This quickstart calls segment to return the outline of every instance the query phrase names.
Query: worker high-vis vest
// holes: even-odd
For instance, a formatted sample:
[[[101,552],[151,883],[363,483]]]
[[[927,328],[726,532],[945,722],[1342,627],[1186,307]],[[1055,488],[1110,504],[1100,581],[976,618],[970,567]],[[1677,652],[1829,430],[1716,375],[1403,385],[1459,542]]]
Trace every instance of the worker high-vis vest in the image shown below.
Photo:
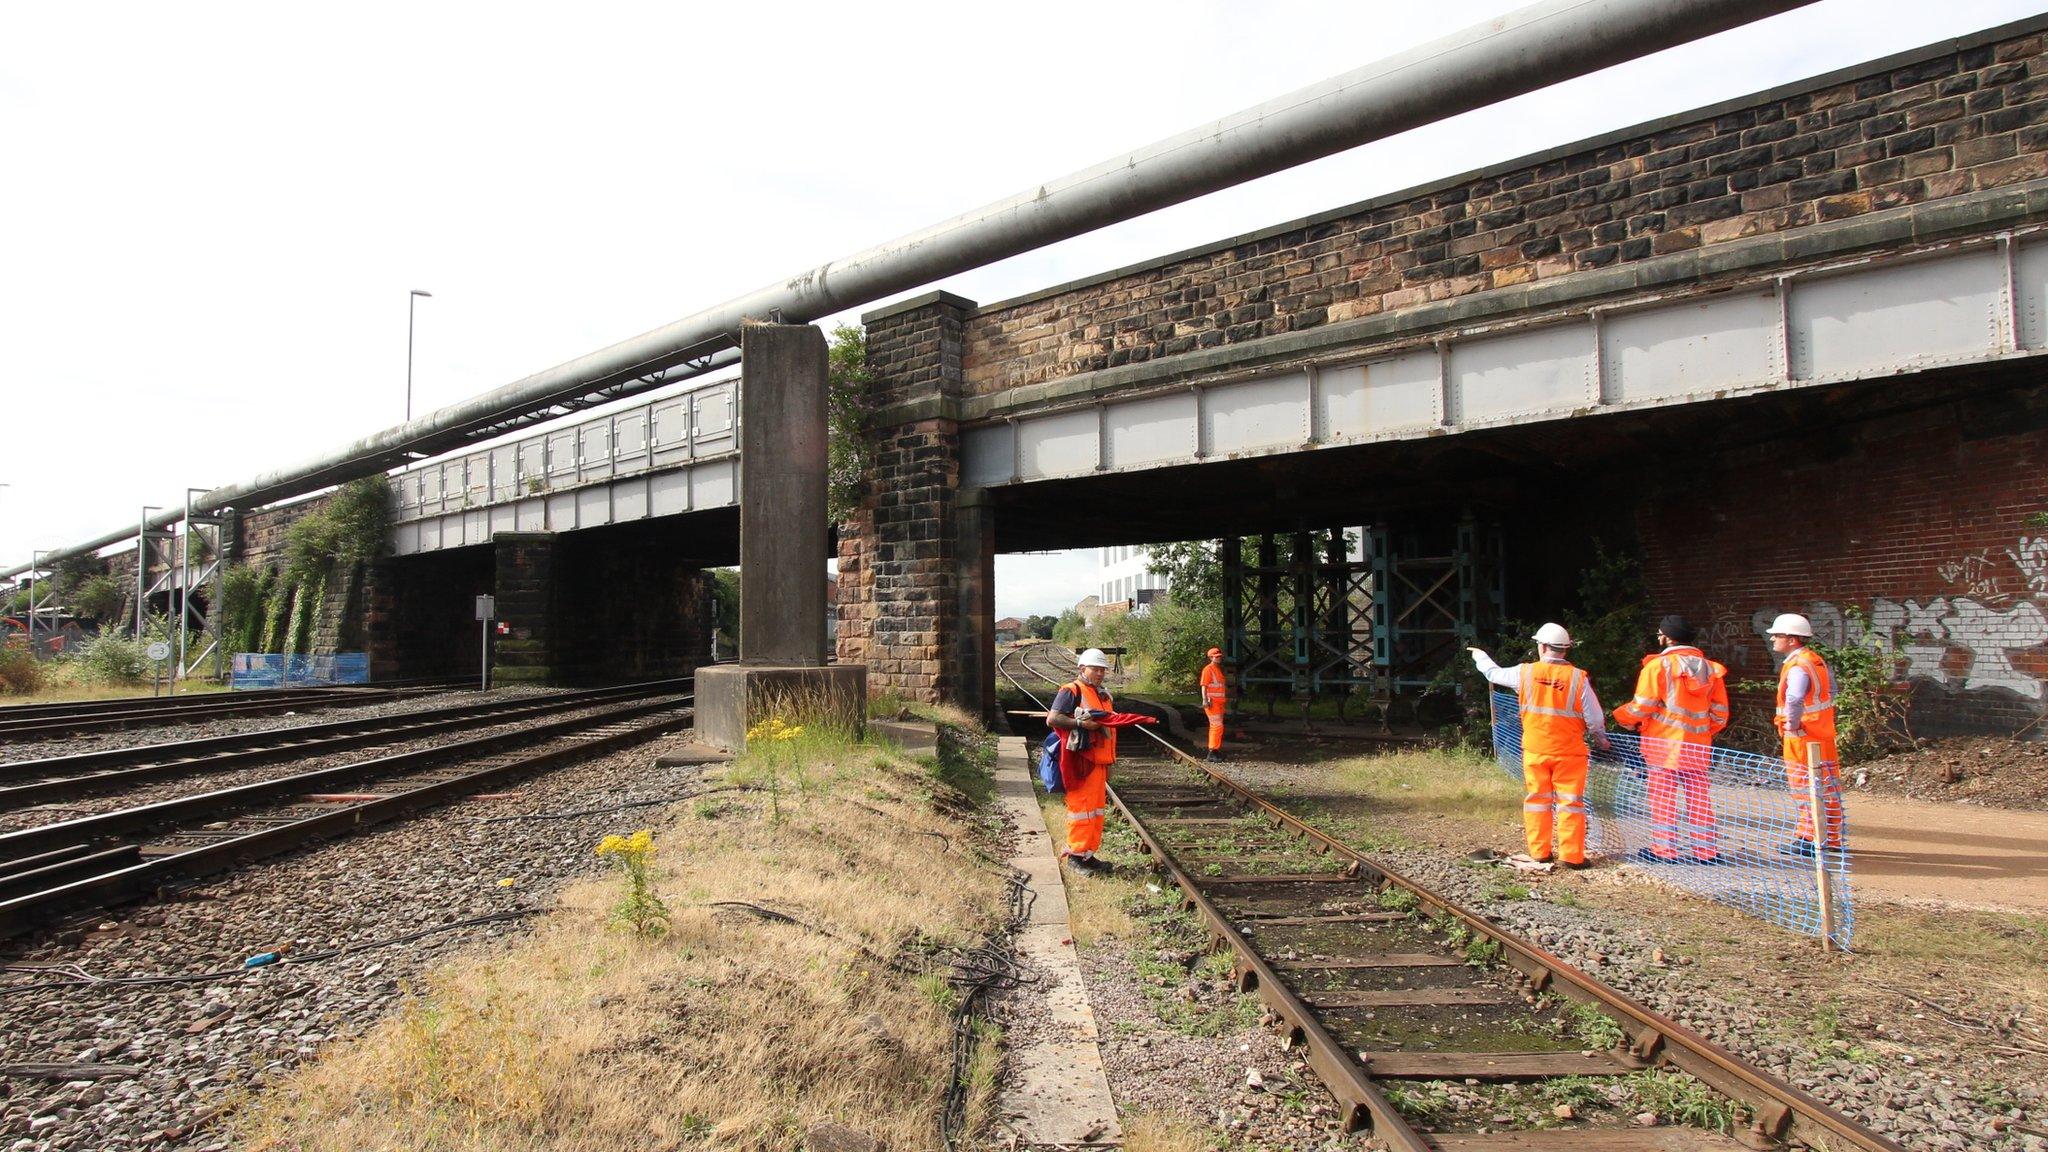
[[[1781,732],[1786,729],[1788,717],[1787,686],[1790,671],[1796,667],[1805,668],[1809,681],[1809,689],[1801,710],[1801,725],[1806,738],[1823,741],[1831,750],[1836,736],[1834,696],[1831,673],[1824,659],[1809,647],[1802,646],[1788,656],[1782,668],[1776,701],[1775,724]]]
[[[1084,733],[1085,745],[1080,751],[1068,750],[1067,756],[1078,756],[1083,763],[1089,766],[1107,766],[1116,759],[1117,732],[1112,727]],[[1070,686],[1077,690],[1076,717],[1089,710],[1107,713],[1115,712],[1112,696],[1108,692],[1099,690],[1077,679]]]
[[[1532,757],[1586,757],[1584,739],[1587,729],[1584,712],[1588,681],[1585,672],[1567,663],[1536,662],[1522,664],[1518,688],[1518,702],[1522,733],[1522,750],[1525,760]]]
[[[1203,707],[1206,712],[1220,713],[1225,710],[1227,699],[1227,686],[1225,674],[1220,666],[1211,664],[1204,667],[1201,673],[1201,687]]]
[[[1707,659],[1695,646],[1678,646],[1644,658],[1634,697],[1614,711],[1614,720],[1622,726],[1637,728],[1641,736],[1660,743],[1657,747],[1668,748],[1674,744],[1706,745],[1729,723],[1730,714],[1723,665]]]

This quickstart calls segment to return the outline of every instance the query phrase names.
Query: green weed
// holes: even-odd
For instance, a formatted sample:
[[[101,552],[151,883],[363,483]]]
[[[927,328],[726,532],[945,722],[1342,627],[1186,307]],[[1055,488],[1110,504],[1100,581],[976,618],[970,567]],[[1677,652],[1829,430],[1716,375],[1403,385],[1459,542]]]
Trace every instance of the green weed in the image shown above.
[[[1659,1069],[1646,1069],[1629,1075],[1625,1081],[1645,1111],[1654,1112],[1660,1119],[1687,1126],[1730,1133],[1741,1114],[1740,1108],[1688,1075]]]
[[[1490,967],[1498,962],[1502,954],[1502,945],[1497,941],[1490,938],[1475,937],[1466,944],[1463,950],[1468,964],[1477,967]]]
[[[1588,1047],[1598,1050],[1610,1050],[1620,1047],[1624,1039],[1623,1029],[1610,1017],[1595,1005],[1573,1002],[1568,1009],[1567,1033],[1585,1043]]]
[[[1421,902],[1419,897],[1407,889],[1389,885],[1378,892],[1377,904],[1381,911],[1407,913],[1417,909]]]
[[[1390,1084],[1382,1086],[1382,1091],[1389,1101],[1411,1122],[1425,1126],[1433,1125],[1457,1110],[1455,1104],[1444,1086],[1436,1083],[1425,1082],[1417,1084]]]

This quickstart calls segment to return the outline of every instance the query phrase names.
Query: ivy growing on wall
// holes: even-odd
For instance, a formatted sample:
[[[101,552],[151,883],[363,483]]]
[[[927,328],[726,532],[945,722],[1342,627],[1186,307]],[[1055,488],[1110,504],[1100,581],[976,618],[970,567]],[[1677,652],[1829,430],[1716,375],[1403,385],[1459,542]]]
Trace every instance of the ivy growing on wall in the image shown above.
[[[337,490],[322,507],[299,518],[286,531],[284,564],[274,570],[237,563],[223,574],[221,633],[230,652],[303,653],[309,651],[320,608],[330,587],[353,576],[387,549],[390,535],[390,489],[385,477],[377,476],[351,482]]]
[[[842,325],[832,331],[828,359],[828,514],[831,524],[843,523],[857,508],[864,490],[863,477],[872,456],[865,434],[865,425],[873,410],[869,387],[873,377],[867,366],[864,330],[856,326]]]

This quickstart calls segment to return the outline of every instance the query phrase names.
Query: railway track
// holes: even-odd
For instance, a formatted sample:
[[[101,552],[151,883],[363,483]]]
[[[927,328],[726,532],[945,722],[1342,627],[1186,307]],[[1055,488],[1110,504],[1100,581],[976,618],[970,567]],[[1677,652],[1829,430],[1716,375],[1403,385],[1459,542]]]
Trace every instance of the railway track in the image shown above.
[[[1368,1129],[1389,1147],[1406,1152],[1543,1152],[1547,1149],[1637,1152],[1804,1146],[1904,1152],[1898,1145],[1715,1043],[1298,818],[1230,777],[1145,731],[1169,753],[1164,761],[1120,761],[1110,796],[1158,867],[1176,885],[1182,908],[1199,916],[1213,940],[1230,949],[1239,990],[1256,994],[1283,1025],[1337,1102],[1347,1130]],[[1744,1119],[1728,1133],[1698,1128],[1601,1126],[1576,1115],[1554,1127],[1502,1130],[1495,1116],[1459,1117],[1416,1107],[1430,1081],[1507,1086],[1533,1100],[1557,1098],[1545,1088],[1585,1084],[1655,1068],[1673,1068],[1689,1074],[1739,1105]],[[1576,1003],[1618,1024],[1619,1044],[1599,1050],[1554,1025]]]
[[[60,736],[295,711],[307,711],[380,704],[434,690],[426,684],[400,687],[337,687],[261,690],[243,693],[214,693],[176,697],[121,699],[0,707],[0,741],[45,739]]]
[[[686,725],[693,697],[674,681],[650,693],[604,703],[591,714],[537,722],[518,729],[0,834],[0,938],[13,937],[66,914],[131,900],[329,838],[342,836],[538,772],[630,745]]]
[[[494,724],[555,714],[619,700],[686,690],[688,678],[542,696],[495,700],[385,716],[345,719],[229,735],[101,750],[37,759],[0,762],[0,813],[154,782],[395,743],[446,732],[480,722]]]
[[[1041,643],[1004,652],[998,662],[998,667],[1011,682],[1027,695],[1033,695],[1012,672],[1020,672],[1034,681],[1042,682],[1055,689],[1073,681],[1075,677],[1074,653],[1057,644]],[[1122,676],[1113,676],[1106,678],[1113,691],[1121,682]]]

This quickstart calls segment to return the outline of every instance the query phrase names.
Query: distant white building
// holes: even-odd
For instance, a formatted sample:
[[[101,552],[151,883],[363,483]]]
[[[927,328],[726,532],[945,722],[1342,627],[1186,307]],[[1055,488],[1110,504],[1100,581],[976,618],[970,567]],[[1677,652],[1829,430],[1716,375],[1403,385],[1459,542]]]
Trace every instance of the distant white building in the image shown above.
[[[1129,602],[1135,607],[1144,607],[1169,589],[1169,581],[1166,575],[1150,568],[1149,548],[1132,545],[1099,548],[1098,599],[1102,605]]]

